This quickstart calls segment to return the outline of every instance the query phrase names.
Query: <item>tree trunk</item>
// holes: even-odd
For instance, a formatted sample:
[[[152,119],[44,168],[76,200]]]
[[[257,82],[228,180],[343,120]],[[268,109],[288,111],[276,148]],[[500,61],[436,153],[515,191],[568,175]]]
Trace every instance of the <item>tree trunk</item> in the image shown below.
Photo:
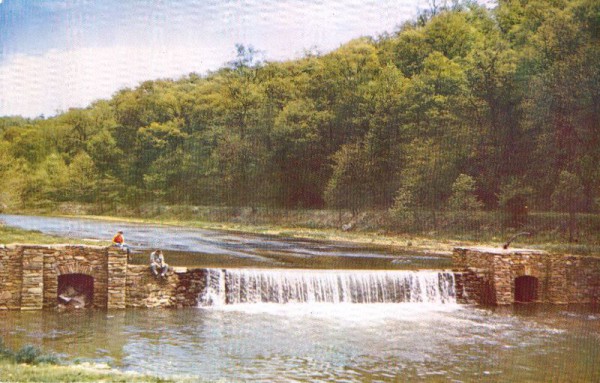
[[[569,243],[570,243],[574,242],[575,238],[574,238],[576,230],[577,225],[576,214],[575,212],[569,212],[569,225],[568,223],[569,229]]]

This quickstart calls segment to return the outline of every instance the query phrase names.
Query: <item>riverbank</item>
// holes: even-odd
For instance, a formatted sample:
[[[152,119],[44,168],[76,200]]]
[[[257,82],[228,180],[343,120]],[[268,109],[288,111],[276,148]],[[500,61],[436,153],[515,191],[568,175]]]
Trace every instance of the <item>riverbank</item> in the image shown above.
[[[274,215],[271,221],[264,217],[257,219],[242,216],[218,221],[188,217],[180,217],[175,213],[159,214],[153,217],[138,217],[126,216],[120,217],[101,215],[64,215],[82,218],[178,226],[252,234],[270,235],[298,239],[320,240],[355,244],[359,245],[388,247],[398,252],[450,255],[456,246],[481,246],[502,247],[504,243],[519,231],[513,230],[500,230],[494,234],[490,232],[481,233],[476,230],[466,230],[460,233],[430,231],[426,233],[405,233],[387,230],[375,225],[360,226],[344,230],[334,223],[335,219],[330,212],[318,225],[313,221],[304,217],[296,221],[290,220],[291,212],[286,216]],[[584,242],[569,243],[557,237],[552,240],[552,232],[542,231],[529,236],[521,236],[513,242],[512,247],[524,246],[531,248],[557,253],[594,256],[600,257],[600,236],[587,236]]]
[[[531,236],[519,236],[511,246],[532,248],[557,253],[596,256],[600,256],[600,215],[595,214],[580,215],[576,242],[569,243],[562,224],[565,216],[555,213],[531,213],[527,225],[519,229],[502,227],[502,217],[494,212],[478,212],[459,219],[456,215],[447,214],[437,230],[401,229],[385,211],[364,212],[354,216],[348,213],[328,210],[295,210],[193,206],[147,206],[134,209],[119,209],[119,215],[107,213],[98,214],[93,206],[75,206],[66,204],[57,206],[52,210],[39,210],[21,211],[12,213],[83,218],[138,223],[158,224],[295,238],[353,243],[359,245],[387,247],[402,253],[421,253],[450,254],[454,247],[480,245],[500,247],[518,232],[529,231]],[[30,242],[41,243],[58,243],[66,240],[54,237]],[[16,237],[12,242],[22,242],[27,236]],[[0,232],[0,240],[8,236]]]
[[[39,231],[33,230],[26,230],[7,226],[0,222],[0,244],[14,244],[18,243],[23,244],[37,244],[41,245],[60,244],[86,244],[90,245],[107,244],[102,241],[98,241],[90,239],[83,240],[79,239],[45,234]]]
[[[3,339],[0,337],[0,381],[7,382],[99,382],[172,382],[173,380],[133,373],[127,373],[116,370],[105,364],[85,363],[66,364],[53,354],[47,354],[37,347],[30,345],[23,346],[20,350],[14,351],[4,345]]]
[[[175,382],[172,380],[132,373],[125,373],[105,366],[89,364],[76,365],[51,365],[45,364],[37,365],[19,364],[7,361],[0,361],[0,381],[7,382],[116,382],[154,382],[158,383]]]

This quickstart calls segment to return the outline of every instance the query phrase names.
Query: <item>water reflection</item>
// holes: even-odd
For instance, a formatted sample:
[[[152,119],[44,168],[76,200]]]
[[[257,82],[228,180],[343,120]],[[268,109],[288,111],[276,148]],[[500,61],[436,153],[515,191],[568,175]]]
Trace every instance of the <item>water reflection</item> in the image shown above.
[[[224,306],[220,308],[175,310],[79,311],[74,313],[42,312],[0,312],[0,328],[7,344],[16,348],[30,342],[66,356],[108,362],[120,368],[165,376],[182,375],[214,379],[262,381],[313,381],[317,380],[372,381],[474,381],[485,379],[504,381],[600,381],[600,370],[596,367],[600,356],[600,314],[598,309],[586,306],[558,306],[530,305],[487,309],[455,305],[396,304],[369,305],[319,304],[291,305],[256,304]]]

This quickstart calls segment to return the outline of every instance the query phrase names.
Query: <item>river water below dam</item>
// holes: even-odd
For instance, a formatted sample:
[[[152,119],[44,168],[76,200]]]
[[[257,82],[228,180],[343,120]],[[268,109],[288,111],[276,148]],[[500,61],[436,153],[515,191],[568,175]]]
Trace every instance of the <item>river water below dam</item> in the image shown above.
[[[155,225],[137,225],[89,220],[1,215],[0,219],[10,225],[78,238],[107,239],[119,228],[140,252],[138,262],[146,262],[146,249],[163,247],[170,263],[207,268],[207,289],[200,294],[198,307],[185,309],[83,310],[64,312],[49,310],[28,312],[0,311],[0,334],[11,349],[32,343],[71,360],[105,363],[120,369],[182,380],[186,378],[207,380],[277,382],[600,382],[600,308],[596,306],[570,306],[531,304],[502,307],[481,307],[457,304],[454,276],[447,257],[394,254],[393,249],[373,248],[335,243],[287,240],[283,238],[255,236]],[[162,238],[159,245],[153,238]]]
[[[109,364],[120,369],[173,378],[194,377],[209,380],[279,382],[479,382],[600,382],[600,312],[588,308],[532,305],[487,309],[449,304],[415,303],[380,304],[345,304],[341,303],[281,304],[255,303],[174,310],[130,310],[114,311],[86,310],[71,312],[0,312],[0,330],[7,344],[13,347],[35,344],[70,358]]]

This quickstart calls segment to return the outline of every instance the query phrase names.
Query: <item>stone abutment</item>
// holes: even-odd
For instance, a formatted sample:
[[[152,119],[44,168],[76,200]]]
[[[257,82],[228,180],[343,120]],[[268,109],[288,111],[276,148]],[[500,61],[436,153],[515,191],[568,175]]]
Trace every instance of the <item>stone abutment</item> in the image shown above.
[[[58,307],[59,281],[83,281],[89,286],[86,294],[91,296],[90,306],[97,308],[120,309],[131,307],[173,307],[196,306],[198,297],[203,288],[206,272],[202,270],[170,270],[166,279],[156,279],[147,265],[128,265],[126,252],[114,247],[59,245],[46,246],[34,245],[10,245],[0,247],[0,309],[31,310]]]
[[[527,249],[505,249],[486,247],[457,247],[453,253],[453,265],[456,276],[459,302],[489,305],[504,305],[519,302],[535,302],[561,304],[572,303],[596,303],[600,301],[600,258],[569,255],[552,254],[542,251]]]
[[[85,300],[91,307],[107,309],[197,306],[199,296],[205,291],[208,271],[204,269],[171,269],[166,278],[155,278],[147,265],[129,265],[126,253],[114,247],[61,245],[44,246],[38,245],[10,245],[0,247],[0,310],[33,310],[58,307],[58,295],[65,291],[64,280],[87,285]],[[576,303],[600,303],[600,258],[550,254],[540,251],[517,249],[508,250],[478,247],[461,247],[454,250],[453,261],[458,301],[462,303],[501,305],[519,302]]]

